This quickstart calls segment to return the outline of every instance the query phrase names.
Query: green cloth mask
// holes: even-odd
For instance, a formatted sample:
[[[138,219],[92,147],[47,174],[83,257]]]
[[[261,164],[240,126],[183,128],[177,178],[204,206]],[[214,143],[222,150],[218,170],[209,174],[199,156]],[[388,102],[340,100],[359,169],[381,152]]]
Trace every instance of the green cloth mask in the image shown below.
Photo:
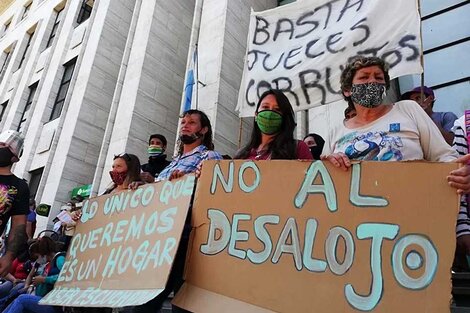
[[[164,152],[163,148],[157,145],[151,145],[148,147],[148,151],[149,157],[155,157],[160,155]]]
[[[281,129],[282,121],[282,116],[280,113],[270,110],[264,110],[259,112],[256,118],[256,122],[261,132],[265,134],[270,135],[277,133]]]

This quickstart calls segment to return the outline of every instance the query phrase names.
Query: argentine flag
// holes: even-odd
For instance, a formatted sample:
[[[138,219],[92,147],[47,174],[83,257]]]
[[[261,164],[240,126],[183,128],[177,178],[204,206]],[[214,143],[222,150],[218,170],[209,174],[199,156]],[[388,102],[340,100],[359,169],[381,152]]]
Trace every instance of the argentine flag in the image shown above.
[[[193,92],[194,88],[197,88],[196,84],[197,84],[196,70],[197,58],[197,46],[194,50],[190,65],[186,76],[185,95],[181,113],[191,109],[192,107]],[[197,98],[197,92],[196,90],[196,95],[195,95]]]

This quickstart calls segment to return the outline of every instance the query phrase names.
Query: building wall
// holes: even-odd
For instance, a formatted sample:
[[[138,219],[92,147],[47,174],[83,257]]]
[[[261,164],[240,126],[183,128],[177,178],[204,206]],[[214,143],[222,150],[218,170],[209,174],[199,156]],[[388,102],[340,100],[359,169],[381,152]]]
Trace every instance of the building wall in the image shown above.
[[[421,2],[423,47],[424,51],[424,84],[434,89],[436,97],[434,111],[451,111],[461,117],[465,109],[470,109],[470,65],[468,61],[470,57],[470,2],[462,0],[427,0]],[[421,79],[419,75],[400,78],[400,88],[403,93],[421,84]]]
[[[11,4],[14,0],[2,0],[0,3],[0,14],[2,14]]]
[[[29,87],[37,82],[37,90],[23,132],[26,138],[23,156],[14,167],[14,173],[29,180],[31,171],[42,168],[43,172],[36,197],[37,202],[53,205],[49,218],[38,218],[38,231],[49,227],[59,208],[70,199],[70,192],[74,187],[92,183],[95,193],[102,190],[109,182],[108,172],[114,155],[125,151],[135,153],[145,162],[147,141],[150,134],[158,132],[165,134],[173,147],[175,138],[194,8],[194,1],[95,0],[90,18],[78,26],[77,19],[83,0],[43,0],[34,2],[28,15],[21,21],[24,1],[15,1],[0,17],[0,26],[12,18],[12,24],[0,40],[0,52],[12,50],[11,59],[0,82],[0,104],[9,101],[0,124],[1,130],[17,128],[29,94]],[[52,109],[58,93],[65,66],[74,59],[76,63],[62,111],[58,119],[50,120]],[[57,34],[51,47],[45,48],[54,24],[57,10],[62,7],[64,11]],[[28,35],[34,28],[34,34],[23,65],[17,68],[27,43]],[[4,63],[0,54],[0,66]]]
[[[193,25],[193,33],[190,46],[194,47],[198,42],[198,77],[199,81],[197,93],[197,107],[207,113],[212,122],[216,150],[224,154],[234,155],[239,146],[240,120],[235,110],[242,75],[251,6],[257,12],[278,6],[275,0],[198,0],[195,7],[200,9],[200,21],[196,21]],[[242,134],[242,144],[246,144],[251,130],[253,119],[244,119],[241,126]],[[189,65],[192,54],[189,54],[187,64]]]

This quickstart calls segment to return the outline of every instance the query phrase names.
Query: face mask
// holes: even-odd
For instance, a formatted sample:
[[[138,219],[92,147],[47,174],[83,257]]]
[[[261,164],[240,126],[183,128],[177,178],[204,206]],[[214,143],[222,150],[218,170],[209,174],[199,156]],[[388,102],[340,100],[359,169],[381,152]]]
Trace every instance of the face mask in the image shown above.
[[[282,123],[282,116],[280,113],[270,110],[264,110],[259,112],[256,118],[256,122],[260,130],[263,134],[270,135],[277,133],[280,131]]]
[[[385,84],[373,82],[374,83],[354,84],[352,85],[351,94],[351,98],[353,102],[358,104],[367,108],[372,108],[376,107],[380,105],[385,95],[385,91],[386,89]]]
[[[149,157],[157,157],[163,154],[164,150],[161,146],[155,145],[151,145],[148,147],[148,151]]]
[[[13,163],[11,160],[14,155],[13,154],[8,147],[4,147],[0,148],[0,167],[4,167],[12,165]]]
[[[311,149],[310,150],[313,157],[313,159],[318,160],[320,160],[320,157],[322,152],[322,148],[318,146],[313,146],[309,148]]]
[[[41,265],[43,265],[47,263],[47,261],[46,256],[41,256],[36,260],[36,264],[37,263]]]
[[[117,185],[123,185],[125,178],[126,180],[127,172],[120,172],[110,171],[109,173],[113,182]]]
[[[191,144],[195,142],[195,141],[203,136],[201,133],[197,132],[197,133],[190,135],[180,135],[180,141],[184,144]]]

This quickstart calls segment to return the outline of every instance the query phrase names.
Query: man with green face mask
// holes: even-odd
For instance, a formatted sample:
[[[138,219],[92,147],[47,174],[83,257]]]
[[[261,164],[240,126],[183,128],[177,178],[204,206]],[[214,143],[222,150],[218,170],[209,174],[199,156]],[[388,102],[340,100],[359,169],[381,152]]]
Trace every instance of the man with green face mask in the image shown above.
[[[167,144],[167,140],[163,135],[159,134],[152,134],[149,139],[148,153],[149,159],[148,163],[142,165],[141,168],[142,169],[141,178],[144,181],[148,183],[152,183],[155,181],[155,177],[166,167],[168,166],[170,162],[166,160],[166,154],[164,154]]]

